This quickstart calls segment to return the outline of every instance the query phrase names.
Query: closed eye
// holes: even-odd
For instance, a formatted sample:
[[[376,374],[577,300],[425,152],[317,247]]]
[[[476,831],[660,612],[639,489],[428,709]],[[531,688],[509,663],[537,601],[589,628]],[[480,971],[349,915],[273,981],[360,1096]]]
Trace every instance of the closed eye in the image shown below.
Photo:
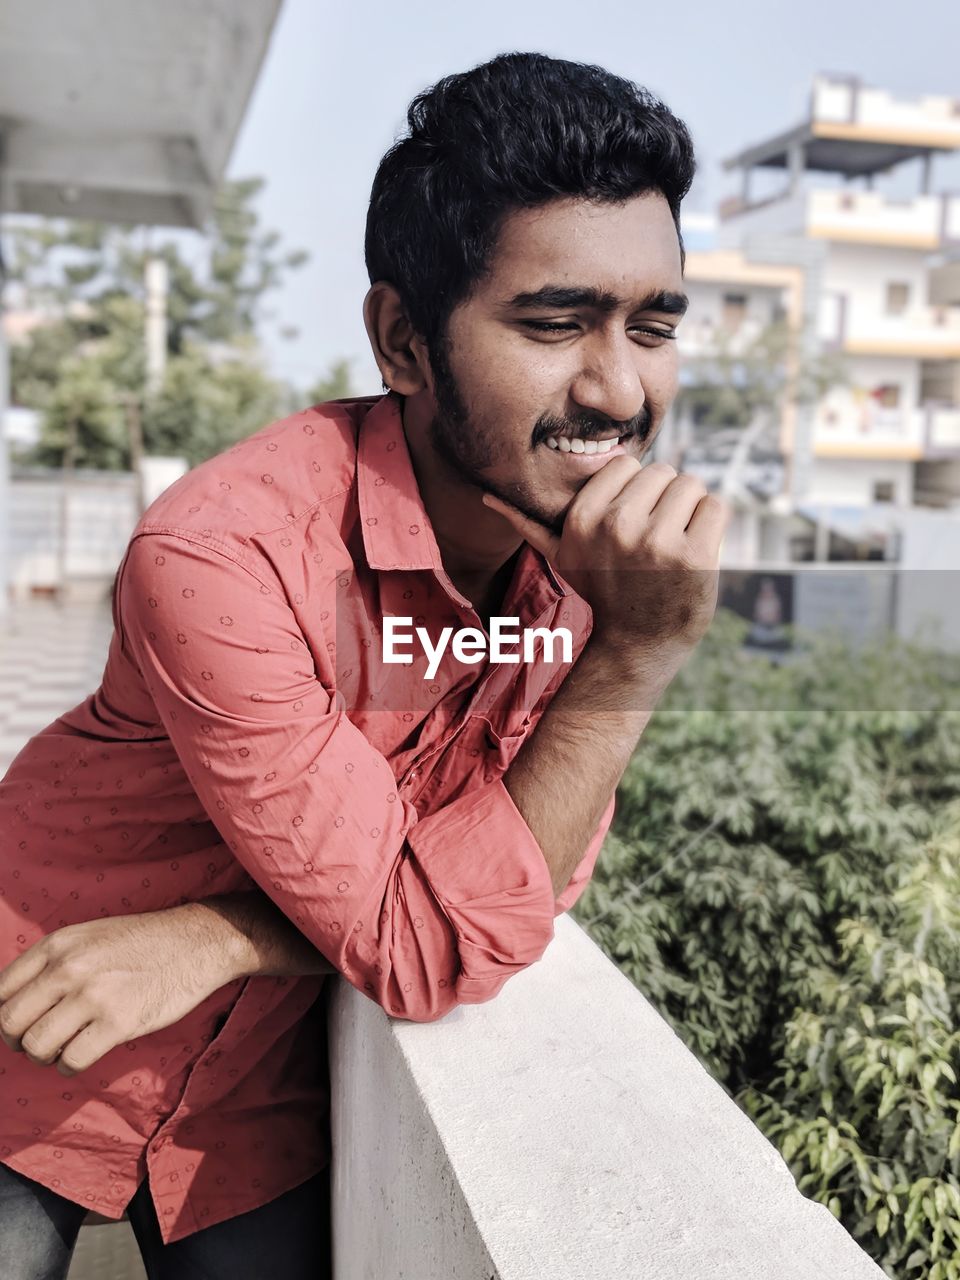
[[[577,324],[556,322],[541,322],[530,320],[526,320],[521,322],[525,327],[542,332],[565,332],[578,329]],[[667,340],[676,340],[676,333],[672,330],[661,330],[640,326],[632,326],[633,331],[642,333],[652,337]]]

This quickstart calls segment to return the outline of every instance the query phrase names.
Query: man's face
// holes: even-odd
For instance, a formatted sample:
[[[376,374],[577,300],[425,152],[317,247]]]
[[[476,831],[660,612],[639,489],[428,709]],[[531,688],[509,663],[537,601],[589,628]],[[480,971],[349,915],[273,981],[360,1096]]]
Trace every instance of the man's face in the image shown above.
[[[678,359],[674,332],[684,305],[679,244],[670,208],[662,195],[652,193],[615,206],[567,198],[507,216],[487,275],[450,317],[444,349],[431,353],[437,407],[430,428],[431,447],[462,480],[494,493],[559,534],[566,511],[579,489],[612,455],[560,451],[547,445],[548,436],[580,437],[589,442],[618,434],[624,451],[638,458],[648,450],[678,389]],[[547,331],[537,325],[563,326]]]

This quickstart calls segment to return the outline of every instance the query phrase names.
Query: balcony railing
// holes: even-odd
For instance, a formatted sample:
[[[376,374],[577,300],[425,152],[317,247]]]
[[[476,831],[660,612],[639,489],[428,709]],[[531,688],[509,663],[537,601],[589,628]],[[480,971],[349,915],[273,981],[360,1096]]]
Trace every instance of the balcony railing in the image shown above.
[[[838,293],[826,293],[821,297],[818,318],[818,337],[827,345],[853,354],[888,355],[933,359],[960,359],[960,306],[948,305],[913,306],[897,314],[885,314],[858,298]]]
[[[735,238],[751,230],[808,236],[829,240],[933,250],[960,244],[960,195],[953,193],[922,195],[906,200],[894,200],[873,190],[815,189],[787,192],[778,196],[747,202],[732,196],[720,204],[720,222],[728,224],[726,235],[721,231],[721,243],[736,243]]]
[[[960,456],[960,405],[930,404],[924,407],[924,455],[930,458]]]
[[[847,1280],[883,1280],[883,1274],[824,1206],[801,1196],[781,1156],[579,925],[563,914],[542,960],[511,979],[494,1001],[457,1008],[435,1024],[392,1019],[340,978],[329,993],[332,1141],[332,1208],[335,1280],[400,1280],[467,1280],[602,1280],[662,1276],[677,1280],[736,1280],[760,1275],[792,1280],[821,1276]]]
[[[896,97],[887,91],[861,84],[856,77],[835,77],[820,74],[814,81],[811,106],[811,116],[814,124],[858,126],[861,131],[877,137],[893,140],[922,136],[931,144],[943,147],[960,147],[960,100],[944,95],[924,95],[909,99]]]

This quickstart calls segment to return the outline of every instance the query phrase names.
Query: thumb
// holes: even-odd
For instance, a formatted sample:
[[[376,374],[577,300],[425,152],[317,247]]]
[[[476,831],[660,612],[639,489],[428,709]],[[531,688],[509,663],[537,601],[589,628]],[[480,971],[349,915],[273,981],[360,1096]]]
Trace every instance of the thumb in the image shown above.
[[[483,503],[503,516],[522,537],[549,560],[553,560],[559,548],[561,539],[545,526],[527,516],[516,508],[492,493],[485,492],[481,495]]]

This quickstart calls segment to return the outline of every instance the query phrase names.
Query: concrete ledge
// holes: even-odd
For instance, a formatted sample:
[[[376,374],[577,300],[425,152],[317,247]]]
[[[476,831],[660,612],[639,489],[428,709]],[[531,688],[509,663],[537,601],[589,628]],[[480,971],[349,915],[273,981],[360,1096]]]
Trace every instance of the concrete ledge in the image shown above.
[[[333,1156],[332,1201],[335,1280],[569,1280],[770,1280],[810,1280],[884,1280],[884,1275],[825,1208],[801,1195],[781,1157],[629,982],[574,921],[564,914],[556,920],[556,936],[540,962],[510,979],[493,1002],[457,1008],[437,1023],[420,1024],[392,1018],[340,978],[328,993]]]

